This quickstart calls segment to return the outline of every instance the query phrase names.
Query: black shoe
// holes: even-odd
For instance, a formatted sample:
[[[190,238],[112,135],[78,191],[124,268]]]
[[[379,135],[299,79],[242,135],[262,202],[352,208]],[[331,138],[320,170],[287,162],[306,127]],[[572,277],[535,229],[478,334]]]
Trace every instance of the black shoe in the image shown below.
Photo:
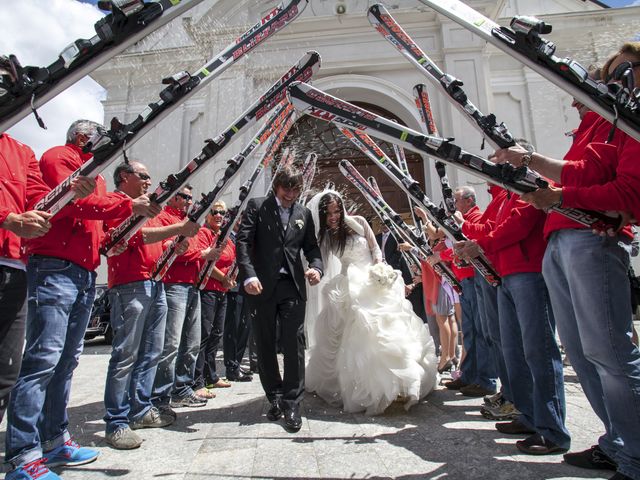
[[[256,372],[248,368],[240,367],[239,370],[240,374],[251,376]]]
[[[536,432],[530,429],[523,424],[517,420],[513,420],[510,422],[503,422],[495,424],[495,428],[500,432],[506,434],[514,435],[523,434],[535,434]]]
[[[543,455],[563,453],[569,449],[560,446],[546,439],[540,434],[536,433],[525,439],[526,440],[517,441],[516,446],[518,450],[526,454],[535,455]]]
[[[252,376],[251,375],[247,375],[243,374],[241,371],[233,374],[227,374],[227,377],[226,377],[228,381],[237,382],[249,382],[253,380]]]
[[[284,414],[285,422],[285,427],[288,431],[293,432],[298,432],[301,428],[302,424],[302,420],[299,411],[299,406],[297,405],[292,408],[286,410]]]
[[[608,479],[611,480],[633,480],[632,478],[625,475],[619,472],[616,472],[613,476]]]
[[[465,383],[458,378],[458,379],[445,383],[444,384],[445,387],[450,390],[459,390],[469,385]]]
[[[271,421],[277,421],[282,417],[283,413],[280,401],[277,399],[270,401],[270,407],[267,413],[267,418]]]
[[[602,449],[597,444],[582,452],[568,453],[563,456],[565,462],[570,465],[582,468],[589,469],[616,470],[617,466],[616,462],[606,455]]]

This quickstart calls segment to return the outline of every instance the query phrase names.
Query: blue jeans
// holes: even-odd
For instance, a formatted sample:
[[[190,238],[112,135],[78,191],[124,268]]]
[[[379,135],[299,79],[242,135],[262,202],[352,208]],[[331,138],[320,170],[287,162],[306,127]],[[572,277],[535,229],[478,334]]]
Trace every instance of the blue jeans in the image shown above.
[[[201,337],[200,326],[200,299],[199,290],[191,284],[181,284],[173,283],[164,285],[168,309],[165,332],[164,345],[158,366],[154,383],[152,399],[155,406],[167,405],[171,397],[185,397],[193,393],[192,387],[195,377],[195,365],[199,350]]]
[[[111,326],[113,333],[112,351],[107,373],[104,400],[106,411],[105,420],[107,433],[111,433],[144,416],[152,406],[151,397],[157,366],[163,348],[167,314],[167,304],[163,284],[152,280],[134,282],[113,287],[109,293],[111,309]]]
[[[475,276],[461,280],[462,293],[460,300],[462,312],[462,329],[465,352],[465,357],[460,368],[462,373],[461,381],[466,384],[477,384],[488,390],[496,390],[495,370],[485,338],[482,334],[475,283]]]
[[[58,447],[69,439],[67,409],[73,373],[83,348],[83,340],[95,295],[95,280],[96,274],[68,261],[51,257],[31,256],[27,268],[28,292],[28,307],[26,333],[26,345],[19,377],[12,393],[8,411],[8,422],[5,443],[7,461],[16,466],[31,462],[42,457],[42,453]]]
[[[546,439],[561,447],[569,449],[570,443],[570,436],[564,424],[566,413],[562,361],[559,349],[555,339],[555,323],[546,286],[541,273],[519,273],[503,277],[502,284],[498,289],[498,304],[502,350],[515,406],[521,413],[519,420],[526,426],[535,430]]]
[[[497,288],[489,285],[483,277],[479,275],[475,275],[476,296],[478,304],[478,309],[480,321],[480,330],[484,339],[489,352],[487,366],[487,370],[491,378],[499,377],[501,384],[501,390],[504,398],[512,402],[513,400],[507,374],[501,345],[500,330],[500,325],[498,316],[497,295]]]
[[[195,369],[195,380],[194,389],[198,389],[204,387],[209,382],[215,384],[219,379],[216,369],[216,355],[223,337],[225,317],[227,302],[226,293],[217,291],[200,291],[201,309],[201,341]]]
[[[551,236],[543,262],[543,274],[548,287],[559,334],[568,356],[592,408],[604,424],[606,432],[599,440],[600,447],[618,463],[618,471],[635,479],[640,478],[640,353],[631,341],[632,319],[628,278],[629,255],[616,238],[597,236],[586,230],[568,230],[555,231]]]

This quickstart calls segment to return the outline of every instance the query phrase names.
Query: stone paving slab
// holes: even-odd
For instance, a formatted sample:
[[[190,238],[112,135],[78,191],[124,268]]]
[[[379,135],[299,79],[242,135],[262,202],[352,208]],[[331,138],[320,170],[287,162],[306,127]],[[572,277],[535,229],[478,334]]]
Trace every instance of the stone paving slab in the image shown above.
[[[69,411],[70,429],[79,443],[97,448],[101,454],[96,463],[57,471],[66,480],[130,479],[141,480],[266,479],[334,479],[355,478],[417,480],[428,479],[562,479],[609,478],[610,472],[586,471],[563,464],[561,456],[534,457],[518,454],[514,444],[520,437],[507,437],[496,431],[492,422],[482,419],[478,409],[481,399],[469,399],[441,387],[407,413],[401,404],[393,404],[382,416],[372,417],[342,412],[312,395],[306,395],[302,430],[296,434],[287,433],[280,422],[269,422],[266,418],[267,405],[257,378],[252,382],[233,384],[232,388],[216,389],[217,397],[201,408],[180,409],[177,422],[165,429],[138,430],[145,441],[140,449],[129,451],[114,450],[105,444],[102,397],[110,347],[93,341],[88,343],[75,374]],[[565,371],[567,381],[568,427],[573,436],[573,450],[588,448],[604,430],[589,407],[572,370],[568,367]],[[3,439],[6,426],[1,424],[0,435]]]

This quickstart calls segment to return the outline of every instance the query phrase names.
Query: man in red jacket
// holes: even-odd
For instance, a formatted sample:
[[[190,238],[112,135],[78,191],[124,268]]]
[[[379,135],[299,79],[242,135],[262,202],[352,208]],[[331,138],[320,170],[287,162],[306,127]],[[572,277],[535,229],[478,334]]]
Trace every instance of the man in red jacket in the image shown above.
[[[51,227],[49,213],[30,209],[51,190],[49,186],[44,183],[33,150],[5,134],[0,134],[0,309],[3,313],[0,317],[0,422],[3,418],[9,399],[9,395],[20,371],[25,332],[27,282],[25,262],[21,250],[21,238],[35,238],[46,234]],[[77,199],[90,194],[95,186],[95,180],[80,176],[73,184]]]
[[[596,236],[588,229],[556,213],[550,213],[544,229],[548,242],[543,264],[543,275],[548,286],[560,337],[592,408],[604,424],[606,432],[589,450],[564,455],[565,462],[581,467],[618,470],[612,479],[640,479],[640,353],[631,340],[632,318],[628,277],[629,254],[627,250],[632,237],[628,228],[607,237]],[[594,112],[586,112],[570,149],[563,160],[552,159],[538,153],[530,154],[514,147],[497,152],[497,161],[529,166],[562,186],[538,191],[522,197],[542,209],[554,205],[623,212],[637,219],[640,211],[640,143],[617,129],[611,138],[612,125]],[[628,42],[602,68],[603,77],[608,80],[620,68],[633,73],[636,85],[640,84],[640,42]]]
[[[470,266],[459,268],[453,260],[452,249],[448,249],[440,255],[444,260],[451,261],[452,269],[460,282],[462,289],[460,300],[462,312],[462,327],[465,356],[460,366],[461,376],[457,379],[445,384],[446,388],[453,390],[458,390],[463,388],[470,393],[487,391],[496,392],[497,379],[490,351],[483,333],[478,308],[478,303],[474,268]],[[472,223],[479,221],[482,216],[482,212],[476,204],[476,192],[471,186],[463,186],[455,189],[454,196],[456,208],[464,220]]]
[[[151,404],[152,387],[163,346],[167,312],[167,305],[163,283],[152,278],[156,263],[162,252],[162,241],[177,235],[192,236],[198,232],[200,226],[188,219],[171,225],[163,226],[155,219],[149,219],[128,243],[125,252],[108,257],[109,296],[111,309],[111,327],[114,333],[104,395],[106,432],[105,439],[113,447],[119,449],[130,449],[139,447],[143,440],[134,430],[144,428],[155,428],[170,425],[176,418],[170,412],[161,412]],[[131,161],[117,166],[113,174],[116,191],[123,199],[134,199],[146,194],[151,184],[151,178],[146,167],[141,162]],[[107,228],[114,228],[127,217],[122,217],[104,222]]]
[[[207,399],[196,395],[193,389],[195,377],[195,367],[201,340],[201,316],[200,295],[195,283],[202,262],[212,250],[202,243],[202,237],[199,235],[186,241],[187,249],[177,257],[162,280],[164,285],[168,307],[164,345],[158,366],[154,383],[152,402],[160,411],[187,406],[197,407],[206,405]],[[190,185],[186,185],[171,199],[156,220],[163,225],[170,225],[184,221],[189,207],[192,203],[192,189]]]
[[[69,205],[53,218],[51,228],[44,236],[31,240],[28,245],[29,259],[27,267],[28,285],[28,303],[26,344],[22,367],[9,404],[6,440],[6,459],[15,468],[6,478],[29,478],[29,472],[45,472],[47,480],[59,478],[45,466],[74,465],[91,462],[97,458],[98,452],[92,449],[81,448],[72,440],[68,429],[67,405],[73,373],[82,350],[84,333],[86,329],[95,295],[95,270],[99,263],[98,250],[102,236],[102,220],[129,214],[133,211],[142,215],[153,216],[158,207],[152,207],[147,196],[132,201],[106,192],[104,180],[98,176],[94,193]],[[73,122],[67,133],[67,144],[46,151],[39,164],[44,182],[54,188],[92,156],[82,151],[83,147],[96,129],[97,123],[85,120]]]

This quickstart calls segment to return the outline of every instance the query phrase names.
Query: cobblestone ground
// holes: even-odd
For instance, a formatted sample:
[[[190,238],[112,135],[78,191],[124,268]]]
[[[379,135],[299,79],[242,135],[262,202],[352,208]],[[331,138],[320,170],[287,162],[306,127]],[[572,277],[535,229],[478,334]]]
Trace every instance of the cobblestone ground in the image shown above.
[[[210,479],[327,479],[354,478],[415,480],[420,479],[553,479],[608,478],[612,472],[580,470],[562,463],[562,456],[533,457],[518,454],[514,444],[520,437],[509,437],[496,432],[493,422],[482,419],[478,410],[481,399],[468,399],[441,387],[407,413],[400,404],[393,404],[383,416],[372,417],[344,413],[328,406],[317,397],[307,395],[304,403],[303,428],[296,434],[287,433],[281,423],[268,422],[265,415],[267,408],[258,379],[248,383],[236,383],[230,388],[216,390],[217,396],[204,408],[180,409],[178,419],[170,428],[138,431],[145,440],[141,448],[131,451],[117,451],[105,445],[102,397],[110,347],[93,341],[88,343],[75,375],[69,412],[71,431],[81,445],[94,446],[102,453],[97,461],[89,465],[57,471],[66,480],[131,479],[189,480]],[[589,407],[571,368],[565,368],[568,410],[568,427],[573,437],[572,450],[584,449],[593,444],[602,431],[602,427]],[[0,428],[2,437],[6,427],[4,423]]]

